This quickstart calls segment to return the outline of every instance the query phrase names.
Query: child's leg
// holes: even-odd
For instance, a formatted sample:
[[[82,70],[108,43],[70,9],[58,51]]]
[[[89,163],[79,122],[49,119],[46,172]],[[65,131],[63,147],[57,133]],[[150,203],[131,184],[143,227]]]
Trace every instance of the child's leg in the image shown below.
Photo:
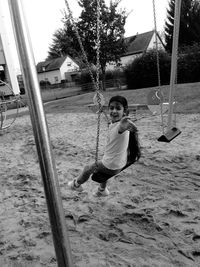
[[[85,166],[82,172],[79,176],[79,177],[69,182],[68,181],[68,186],[73,190],[81,192],[82,190],[83,192],[83,188],[81,184],[85,183],[89,178],[91,174],[95,171],[96,167],[96,164],[93,164]]]
[[[118,173],[121,170],[110,170],[105,167],[100,160],[97,164],[95,163],[88,165],[85,166],[82,172],[76,180],[77,185],[83,184],[84,183],[89,179],[90,175],[94,173],[95,171],[99,172],[98,171],[106,173],[112,173],[113,175]],[[105,189],[106,187],[106,182],[101,184],[101,187]]]
[[[102,172],[106,174],[116,174],[121,170],[112,170],[108,169],[103,165],[101,161],[100,160],[97,164],[95,163],[85,166],[81,174],[75,179],[69,182],[68,185],[72,190],[81,191],[83,191],[82,184],[84,183],[90,178],[91,174],[92,174],[97,171]],[[107,181],[105,182],[100,184],[98,188],[98,191],[101,191],[100,195],[108,195],[109,193],[108,189],[106,188],[107,182]],[[98,192],[97,195],[99,194]],[[103,192],[105,193],[102,193]]]
[[[105,197],[109,195],[110,193],[107,187],[106,188],[107,184],[107,181],[103,183],[100,183],[97,189],[93,194],[94,197]]]
[[[104,196],[108,196],[109,194],[109,190],[107,188],[107,184],[108,180],[104,182],[99,184],[99,186],[97,190],[98,191],[93,194],[93,195],[99,197]],[[111,173],[111,171],[113,175],[115,175],[121,171],[119,170],[114,170],[116,171],[111,170],[113,171],[107,169],[107,173]]]
[[[97,166],[96,167],[96,163],[93,164],[85,166],[82,172],[76,180],[77,185],[80,185],[84,183],[88,180],[90,176],[95,170]]]

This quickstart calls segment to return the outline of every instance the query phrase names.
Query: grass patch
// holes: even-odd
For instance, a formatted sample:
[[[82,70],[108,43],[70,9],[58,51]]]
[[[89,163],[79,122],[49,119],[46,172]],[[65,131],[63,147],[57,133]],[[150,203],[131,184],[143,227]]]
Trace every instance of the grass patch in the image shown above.
[[[200,113],[200,83],[189,83],[187,84],[179,84],[174,94],[175,99],[178,103],[176,106],[175,112],[180,113]],[[45,105],[45,110],[47,113],[78,112],[87,112],[88,110],[87,106],[93,102],[93,97],[95,92],[87,93],[75,96],[69,97],[55,101],[49,103]],[[127,99],[129,104],[147,104],[147,96],[150,91],[156,88],[144,88],[146,89],[128,90],[117,90],[107,91],[103,93],[107,103],[111,96],[119,94],[125,96]],[[164,96],[164,101],[168,103],[169,93],[169,86],[162,86],[161,89]]]

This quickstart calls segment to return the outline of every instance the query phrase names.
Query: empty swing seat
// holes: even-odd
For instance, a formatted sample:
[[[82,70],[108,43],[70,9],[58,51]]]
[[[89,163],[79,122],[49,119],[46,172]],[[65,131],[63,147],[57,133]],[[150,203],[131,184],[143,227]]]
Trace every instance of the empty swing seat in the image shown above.
[[[181,134],[181,132],[178,128],[174,127],[168,131],[157,139],[158,141],[163,142],[167,142],[169,143],[171,141],[180,134]]]

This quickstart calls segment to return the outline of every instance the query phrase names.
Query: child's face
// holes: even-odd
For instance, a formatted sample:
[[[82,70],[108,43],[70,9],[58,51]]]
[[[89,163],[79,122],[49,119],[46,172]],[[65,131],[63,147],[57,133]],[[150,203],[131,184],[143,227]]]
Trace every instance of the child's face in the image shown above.
[[[125,112],[124,108],[122,104],[116,101],[114,101],[110,103],[109,108],[109,113],[112,123],[119,121],[120,121],[125,114]]]

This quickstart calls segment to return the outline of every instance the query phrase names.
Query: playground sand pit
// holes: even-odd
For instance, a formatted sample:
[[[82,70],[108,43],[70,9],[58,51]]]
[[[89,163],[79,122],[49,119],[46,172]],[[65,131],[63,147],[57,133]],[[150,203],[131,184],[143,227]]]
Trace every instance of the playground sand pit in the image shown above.
[[[105,198],[95,198],[92,194],[98,185],[94,182],[90,181],[84,185],[84,192],[80,193],[70,191],[67,186],[68,181],[78,176],[84,165],[95,160],[96,121],[96,117],[93,113],[48,114],[47,118],[60,187],[66,223],[68,230],[74,265],[81,267],[125,266],[138,267],[171,267],[200,266],[200,147],[199,143],[200,123],[198,114],[177,115],[178,128],[183,132],[170,143],[161,143],[156,140],[162,133],[159,116],[150,116],[137,121],[142,149],[142,156],[139,162],[110,180],[109,185],[110,195]],[[0,136],[1,163],[0,174],[1,189],[0,194],[0,267],[52,267],[57,266],[43,187],[31,124],[30,117],[26,115],[17,119],[14,125],[4,134]],[[100,158],[106,141],[106,123],[102,120],[100,139]]]

